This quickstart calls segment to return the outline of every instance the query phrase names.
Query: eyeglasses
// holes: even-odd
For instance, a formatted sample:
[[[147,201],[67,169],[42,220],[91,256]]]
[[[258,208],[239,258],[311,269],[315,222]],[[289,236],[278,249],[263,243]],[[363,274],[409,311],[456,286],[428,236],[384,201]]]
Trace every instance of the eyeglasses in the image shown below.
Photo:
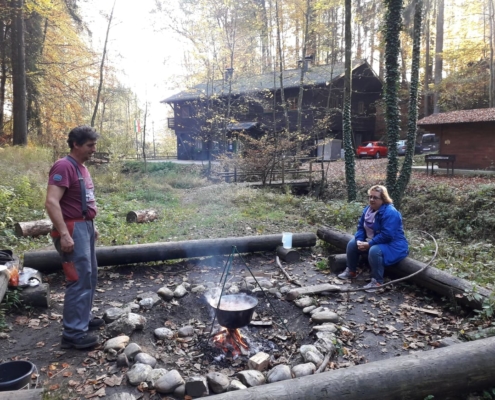
[[[369,200],[382,200],[381,197],[373,196],[369,196]]]

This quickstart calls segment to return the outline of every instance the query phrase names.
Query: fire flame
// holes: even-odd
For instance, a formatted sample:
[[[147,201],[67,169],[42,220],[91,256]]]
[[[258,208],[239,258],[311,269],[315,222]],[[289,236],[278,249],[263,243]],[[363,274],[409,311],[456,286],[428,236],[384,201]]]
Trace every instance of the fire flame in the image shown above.
[[[216,346],[220,348],[226,353],[230,352],[233,356],[237,356],[244,353],[242,350],[250,348],[245,341],[239,329],[233,329],[223,328],[213,336],[213,341]]]

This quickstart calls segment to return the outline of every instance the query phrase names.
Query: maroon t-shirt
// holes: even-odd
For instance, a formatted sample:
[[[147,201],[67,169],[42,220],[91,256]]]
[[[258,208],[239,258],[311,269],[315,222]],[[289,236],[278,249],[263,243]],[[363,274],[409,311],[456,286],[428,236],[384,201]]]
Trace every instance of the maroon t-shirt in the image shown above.
[[[68,159],[62,158],[55,162],[50,171],[48,184],[67,188],[60,201],[60,204],[64,220],[82,218],[82,206],[79,179],[76,168]],[[90,220],[94,219],[97,213],[97,209],[94,191],[94,186],[89,172],[85,166],[78,163],[79,169],[85,182],[86,190],[87,212],[86,219]]]

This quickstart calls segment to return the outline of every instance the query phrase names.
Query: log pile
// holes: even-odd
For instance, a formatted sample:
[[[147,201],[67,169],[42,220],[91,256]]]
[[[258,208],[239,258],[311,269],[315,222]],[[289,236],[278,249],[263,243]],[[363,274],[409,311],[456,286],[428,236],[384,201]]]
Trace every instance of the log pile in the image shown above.
[[[453,276],[432,266],[430,266],[417,275],[413,276],[410,280],[418,285],[429,289],[456,302],[471,308],[481,309],[484,301],[489,298],[491,292],[487,290],[463,279]],[[322,227],[317,230],[317,236],[321,239],[331,244],[342,251],[345,251],[347,244],[354,236],[331,228]],[[386,268],[385,272],[395,277],[400,278],[411,275],[427,265],[408,257],[397,264]],[[345,265],[345,255],[340,255],[330,259],[330,267],[333,273],[339,271]],[[465,296],[466,291],[470,292],[474,290],[479,295],[479,299]]]
[[[127,216],[126,217],[126,221],[129,223],[142,223],[151,222],[157,219],[158,218],[158,214],[156,210],[149,209],[147,210],[142,210],[132,211],[128,212]]]
[[[42,220],[22,222],[19,222],[14,225],[15,235],[18,237],[23,237],[30,236],[34,237],[48,234],[52,228],[52,223],[50,219],[46,219]]]

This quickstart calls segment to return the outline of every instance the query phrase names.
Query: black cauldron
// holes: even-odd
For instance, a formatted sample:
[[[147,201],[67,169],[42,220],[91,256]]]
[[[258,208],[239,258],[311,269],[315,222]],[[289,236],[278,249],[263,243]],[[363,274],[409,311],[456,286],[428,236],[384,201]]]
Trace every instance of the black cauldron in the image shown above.
[[[221,297],[220,307],[217,310],[218,300],[209,303],[216,311],[216,315],[218,322],[220,325],[229,329],[237,329],[246,326],[250,323],[255,308],[258,303],[257,299],[251,296],[245,295],[234,294],[232,295],[225,295]]]
[[[31,375],[35,370],[34,364],[28,361],[11,361],[0,364],[0,391],[11,391],[20,389],[28,385],[31,381]]]

